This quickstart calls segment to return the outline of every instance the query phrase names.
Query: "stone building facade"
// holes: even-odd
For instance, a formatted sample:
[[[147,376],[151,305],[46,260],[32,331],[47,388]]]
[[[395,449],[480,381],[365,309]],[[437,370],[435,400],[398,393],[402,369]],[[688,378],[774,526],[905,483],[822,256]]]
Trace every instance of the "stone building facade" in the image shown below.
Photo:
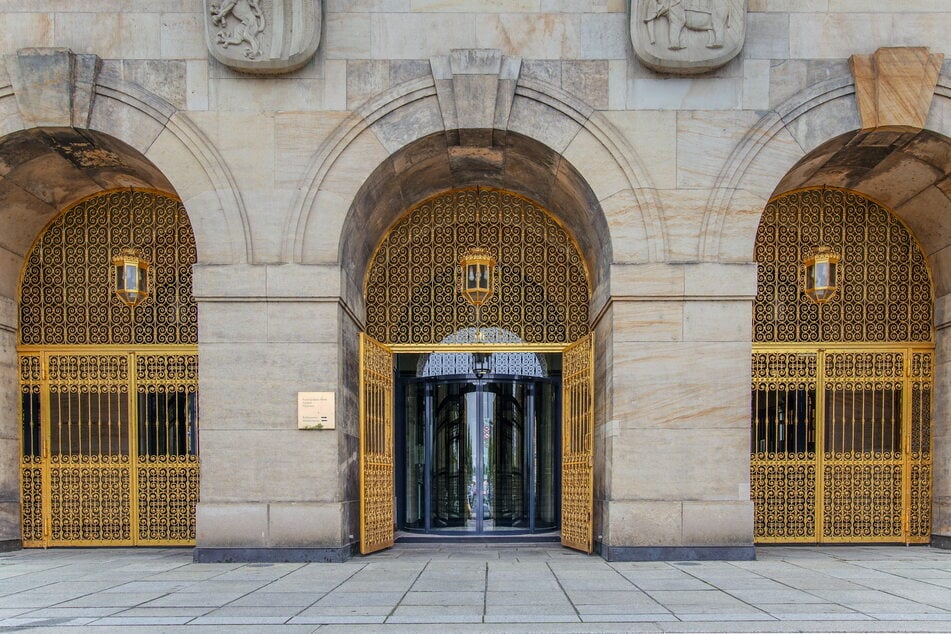
[[[951,26],[951,6],[939,0],[873,3],[850,0],[750,0],[738,3],[726,47],[698,27],[684,26],[685,54],[668,46],[671,66],[637,53],[643,3],[621,0],[312,0],[317,13],[288,24],[317,31],[298,37],[287,72],[264,51],[265,67],[235,70],[224,63],[211,14],[223,8],[194,0],[37,0],[0,3],[0,330],[0,541],[17,548],[23,535],[23,413],[21,277],[35,241],[61,212],[98,193],[134,188],[180,199],[194,234],[193,294],[197,304],[201,461],[195,537],[197,559],[345,558],[360,541],[360,333],[367,329],[368,299],[363,286],[377,247],[405,213],[444,193],[477,188],[513,193],[546,211],[576,244],[589,278],[588,329],[594,333],[592,541],[606,558],[751,557],[756,511],[751,495],[751,359],[758,278],[754,247],[765,207],[776,196],[811,186],[849,191],[878,203],[899,219],[917,241],[932,277],[934,361],[929,542],[943,546],[951,541],[951,448],[948,322],[951,279],[951,66],[942,60]],[[298,392],[334,392],[336,429],[298,430]],[[736,56],[685,69],[682,61],[737,44]],[[670,7],[654,38],[673,37]],[[277,18],[263,32],[278,49]],[[226,51],[249,61],[245,40]]]

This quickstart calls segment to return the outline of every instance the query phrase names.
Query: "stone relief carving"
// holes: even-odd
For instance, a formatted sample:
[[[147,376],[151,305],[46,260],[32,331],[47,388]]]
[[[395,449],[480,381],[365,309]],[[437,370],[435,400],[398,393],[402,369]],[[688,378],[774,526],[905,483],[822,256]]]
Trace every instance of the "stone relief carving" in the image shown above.
[[[657,71],[679,74],[694,74],[706,72],[724,65],[739,53],[745,41],[746,0],[631,0],[631,37],[635,52],[643,64]]]
[[[290,72],[306,64],[314,55],[319,44],[321,28],[321,0],[203,0],[205,8],[206,41],[213,58],[236,70],[258,74],[274,74]]]

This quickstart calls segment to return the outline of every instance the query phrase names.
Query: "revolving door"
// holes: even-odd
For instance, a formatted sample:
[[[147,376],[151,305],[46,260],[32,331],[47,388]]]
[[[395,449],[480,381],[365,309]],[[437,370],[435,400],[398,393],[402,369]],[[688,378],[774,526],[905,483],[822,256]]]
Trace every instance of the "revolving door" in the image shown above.
[[[402,423],[397,431],[399,458],[397,490],[399,526],[407,531],[456,533],[543,532],[557,530],[559,519],[560,464],[559,385],[556,379],[493,375],[480,379],[469,377],[435,377],[405,380],[401,385]]]

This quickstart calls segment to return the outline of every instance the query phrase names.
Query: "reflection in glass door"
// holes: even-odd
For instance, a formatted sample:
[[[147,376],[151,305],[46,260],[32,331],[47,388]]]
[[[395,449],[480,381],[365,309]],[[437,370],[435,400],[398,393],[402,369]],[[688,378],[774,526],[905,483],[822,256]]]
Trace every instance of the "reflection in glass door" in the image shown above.
[[[401,433],[403,464],[400,507],[401,525],[405,529],[429,532],[460,531],[478,533],[502,531],[529,532],[555,530],[558,522],[558,394],[557,381],[548,379],[495,376],[487,379],[437,378],[408,380],[404,383],[403,398],[404,425]]]

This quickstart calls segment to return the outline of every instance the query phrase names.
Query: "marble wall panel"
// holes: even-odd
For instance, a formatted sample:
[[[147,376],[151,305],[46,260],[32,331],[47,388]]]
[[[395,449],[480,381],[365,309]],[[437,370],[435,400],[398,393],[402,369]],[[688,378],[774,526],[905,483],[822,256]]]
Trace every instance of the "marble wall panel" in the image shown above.
[[[794,58],[846,58],[858,51],[871,52],[875,48],[887,46],[926,46],[937,51],[943,51],[945,36],[951,26],[951,13],[946,6],[940,11],[916,13],[905,11],[903,4],[901,12],[880,13],[868,12],[852,13],[791,13],[789,17],[790,23],[790,56]],[[870,42],[876,43],[869,47]]]
[[[55,41],[54,32],[53,15],[49,13],[33,12],[2,12],[0,16],[0,48],[5,54],[12,53],[21,48],[53,46]]]
[[[680,188],[682,189],[665,190],[657,191],[663,204],[662,211],[667,240],[667,251],[665,259],[680,262],[692,262],[697,260],[700,246],[698,240],[701,230],[709,195],[708,190]]]
[[[8,298],[16,297],[19,289],[20,273],[23,262],[23,257],[21,254],[12,252],[5,248],[0,247],[0,317],[15,314],[15,309],[11,311],[11,303],[13,300]]]
[[[681,78],[683,77],[663,78],[652,77],[628,79],[627,108],[643,110],[651,109],[692,111],[699,110],[731,110],[739,108],[742,100],[743,82],[742,77],[729,78],[707,77]]]
[[[749,425],[750,345],[748,338],[745,342],[641,342],[621,343],[623,335],[617,331],[614,355],[614,417],[623,429],[640,428],[659,428],[675,430],[747,429]]]
[[[255,265],[222,265],[208,264],[204,263],[193,265],[193,293],[198,300],[220,298],[259,298],[266,295],[268,267]]]
[[[683,337],[685,303],[678,301],[615,301],[612,306],[612,340],[619,343],[642,342],[668,342],[681,341]]]
[[[332,391],[338,387],[338,345],[329,343],[267,343],[201,344],[199,354],[201,374],[200,379],[203,413],[215,412],[203,422],[203,433],[212,430],[263,430],[284,431],[297,429],[297,391]]]
[[[337,300],[333,297],[329,301],[309,302],[297,302],[293,301],[269,302],[267,306],[267,338],[269,342],[280,343],[331,343],[336,344],[339,338],[338,309]]]
[[[160,56],[165,59],[191,59],[205,61],[208,57],[208,50],[204,36],[204,20],[202,15],[196,11],[186,13],[163,13],[161,17],[160,50]]]
[[[358,12],[356,7],[348,7],[346,12],[332,12],[328,6],[324,16],[325,25],[322,32],[321,53],[328,59],[366,59],[371,57],[371,46],[373,41],[371,36],[373,16],[368,12]]]
[[[202,430],[201,498],[203,502],[218,503],[247,503],[252,501],[285,502],[335,502],[338,489],[337,436],[334,430],[286,430],[206,429]]]
[[[808,116],[800,116],[787,124],[787,128],[804,152],[808,153],[828,141],[842,134],[859,129],[861,125],[854,95],[850,95],[825,102],[816,106],[809,111]]]
[[[613,500],[653,500],[676,501],[688,500],[707,501],[749,501],[749,430],[748,425],[742,429],[626,429],[614,438],[613,449],[615,456],[611,475]]]
[[[752,309],[750,301],[721,301],[688,301],[684,305],[683,337],[685,341],[712,342],[739,342],[752,340]],[[729,280],[724,280],[724,284],[729,284]]]
[[[610,275],[612,296],[640,297],[675,297],[683,295],[684,289],[685,270],[683,266],[674,264],[652,263],[640,264],[612,265]]]
[[[500,48],[504,54],[539,59],[576,59],[582,56],[581,17],[576,14],[521,14],[488,14],[475,17],[475,48]]]
[[[936,333],[935,399],[932,436],[933,440],[933,504],[932,533],[937,535],[951,536],[951,460],[946,459],[951,453],[951,395],[951,329],[941,328]]]
[[[609,505],[608,520],[604,537],[605,542],[613,546],[683,546],[682,503],[678,501],[648,500],[612,500]]]
[[[578,123],[558,113],[546,104],[525,97],[517,96],[513,103],[508,126],[509,131],[517,132],[536,140],[559,153],[563,152],[581,127]]]
[[[685,544],[724,545],[750,545],[753,541],[753,505],[751,501],[739,502],[705,502],[683,501],[683,540]]]
[[[725,163],[737,145],[759,117],[755,112],[680,111],[677,116],[677,183],[679,188],[695,188],[708,189],[715,183]]]
[[[261,78],[247,76],[238,78],[222,78],[211,81],[209,89],[209,99],[212,109],[226,112],[245,113],[255,113],[259,116],[278,111],[320,110],[323,106],[324,79],[297,79]]]
[[[261,342],[267,339],[268,318],[267,305],[262,302],[252,301],[248,302],[236,301],[220,302],[200,301],[199,340],[204,344],[217,344]]]
[[[390,86],[389,60],[346,60],[346,99],[347,109],[353,110],[372,98],[387,90]]]
[[[197,506],[197,534],[196,539],[198,547],[262,547],[267,545],[268,519],[268,507],[267,503],[225,504],[202,501]]]
[[[561,86],[565,91],[596,109],[606,109],[609,105],[609,64],[607,60],[587,61],[564,61],[561,65]]]
[[[630,183],[626,175],[621,169],[616,159],[606,151],[602,143],[591,133],[586,130],[582,129],[573,138],[562,154],[578,171],[599,198],[604,199],[630,187]]]
[[[785,13],[761,13],[752,11],[748,14],[747,23],[746,38],[741,55],[745,58],[750,59],[780,60],[787,59],[789,55],[789,16]]]
[[[641,213],[641,203],[650,191],[625,189],[600,201],[601,207],[609,226],[613,261],[626,263],[645,262],[649,259],[648,238],[646,225]]]
[[[339,503],[322,504],[306,503],[277,503],[269,505],[268,524],[268,545],[272,547],[307,547],[332,545],[345,543],[344,536],[341,532],[341,508]]]
[[[341,271],[337,266],[321,266],[286,264],[267,266],[267,294],[270,299],[283,298],[318,298],[335,301],[340,297],[348,299],[342,286]]]
[[[275,185],[282,187],[292,187],[299,186],[314,158],[315,153],[345,119],[348,115],[343,112],[281,112],[275,114]]]
[[[932,279],[936,296],[944,295],[951,292],[951,247],[946,247],[929,255],[929,264],[931,265]]]
[[[677,116],[676,112],[655,110],[641,111],[626,110],[605,112],[604,116],[621,132],[636,153],[644,169],[650,178],[650,186],[660,189],[670,189],[676,187],[677,133]]]
[[[627,12],[621,11],[602,14],[589,13],[581,16],[581,57],[587,59],[616,60],[629,60],[632,52],[630,38],[629,22]]]
[[[394,153],[411,142],[437,132],[444,130],[443,118],[437,98],[433,96],[427,98],[414,101],[373,123],[372,130],[389,154]]]
[[[693,297],[702,296],[710,297],[723,296],[728,298],[745,297],[750,299],[754,298],[757,292],[757,268],[756,264],[702,263],[684,265],[684,295]],[[741,337],[736,341],[745,341],[749,339]]]
[[[411,0],[411,11],[416,12],[451,12],[474,13],[538,13],[540,6],[540,0]]]
[[[770,106],[770,70],[772,62],[768,60],[751,60],[744,62],[743,89],[741,107],[746,110],[767,110]]]
[[[376,13],[371,15],[370,38],[370,56],[363,56],[375,59],[419,59],[443,55],[451,48],[503,48],[484,43],[480,44],[477,37],[477,23],[489,23],[498,19],[496,15],[480,16],[478,22],[472,14],[452,13]],[[362,55],[350,55],[358,59]]]

